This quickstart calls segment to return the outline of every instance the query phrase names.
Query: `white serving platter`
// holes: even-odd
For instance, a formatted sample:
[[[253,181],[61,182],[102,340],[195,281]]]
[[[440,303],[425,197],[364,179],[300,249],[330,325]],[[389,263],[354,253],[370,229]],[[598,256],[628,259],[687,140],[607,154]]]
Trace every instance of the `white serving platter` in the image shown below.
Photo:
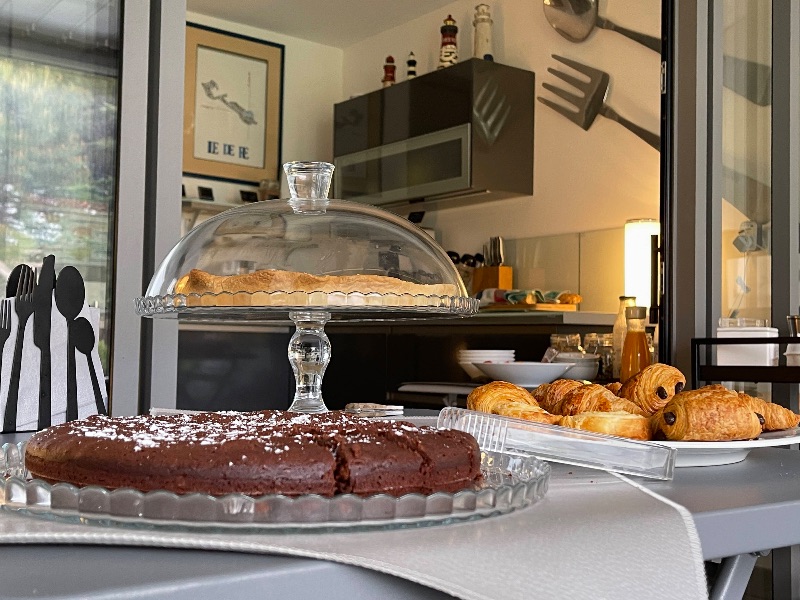
[[[677,453],[675,467],[691,467],[714,466],[732,464],[743,461],[752,449],[762,447],[774,447],[800,443],[800,428],[763,433],[758,439],[737,441],[688,441],[684,442],[676,441],[660,441],[655,442],[676,449]]]

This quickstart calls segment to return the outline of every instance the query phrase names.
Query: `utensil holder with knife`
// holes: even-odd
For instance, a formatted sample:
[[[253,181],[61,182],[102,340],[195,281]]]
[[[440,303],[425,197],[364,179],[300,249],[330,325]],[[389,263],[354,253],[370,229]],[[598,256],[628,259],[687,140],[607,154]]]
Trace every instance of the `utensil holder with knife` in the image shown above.
[[[487,266],[475,268],[473,272],[471,293],[474,295],[485,289],[493,288],[502,289],[513,289],[513,267],[506,265],[499,265],[495,266]]]
[[[102,367],[97,349],[99,312],[86,304],[84,282],[79,272],[72,266],[64,267],[56,278],[54,255],[48,255],[40,268],[35,270],[27,265],[18,265],[9,276],[0,314],[0,414],[3,432],[30,431],[99,413],[106,414],[108,402]]]

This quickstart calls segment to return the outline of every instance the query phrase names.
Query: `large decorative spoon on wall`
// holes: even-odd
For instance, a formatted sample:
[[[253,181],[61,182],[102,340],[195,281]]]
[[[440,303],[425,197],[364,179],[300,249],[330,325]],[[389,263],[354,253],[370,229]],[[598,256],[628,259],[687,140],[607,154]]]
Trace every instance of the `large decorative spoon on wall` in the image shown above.
[[[587,39],[595,27],[614,31],[660,54],[662,49],[662,43],[659,38],[621,27],[599,15],[599,0],[543,0],[544,14],[551,26],[564,38],[575,43],[579,43]],[[722,81],[724,86],[739,95],[760,106],[767,106],[771,104],[771,66],[757,62],[727,55],[723,55]]]
[[[578,43],[583,41],[588,37],[595,27],[615,31],[661,54],[661,39],[631,30],[617,25],[599,15],[598,0],[544,0],[544,13],[548,21],[557,32],[570,41]]]

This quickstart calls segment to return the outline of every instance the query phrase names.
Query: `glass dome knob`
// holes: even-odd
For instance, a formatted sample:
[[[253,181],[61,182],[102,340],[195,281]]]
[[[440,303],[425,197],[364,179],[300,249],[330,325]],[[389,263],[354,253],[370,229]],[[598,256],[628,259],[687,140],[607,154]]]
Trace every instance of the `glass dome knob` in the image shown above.
[[[296,213],[320,214],[325,212],[328,205],[328,194],[335,165],[323,162],[289,162],[284,165],[291,197],[290,204]]]

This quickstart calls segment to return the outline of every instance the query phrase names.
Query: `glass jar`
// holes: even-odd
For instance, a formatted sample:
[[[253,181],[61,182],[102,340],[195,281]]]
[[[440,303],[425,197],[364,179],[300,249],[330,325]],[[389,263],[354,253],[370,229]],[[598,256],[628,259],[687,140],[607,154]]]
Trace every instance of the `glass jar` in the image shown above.
[[[620,378],[622,350],[627,329],[627,323],[625,313],[626,308],[635,306],[635,297],[629,296],[619,296],[620,302],[618,312],[613,327],[613,348],[614,352],[613,373],[613,378]]]
[[[595,333],[588,333],[584,335],[583,346],[584,350],[588,353],[597,353],[597,349],[599,345],[599,334]]]
[[[626,308],[627,331],[625,337],[621,359],[620,380],[623,384],[634,375],[651,364],[651,352],[647,341],[645,329],[646,311],[645,307],[632,306]]]
[[[559,333],[559,334],[550,334],[550,346],[560,352],[584,352],[584,348],[581,344],[580,334],[569,334]]]
[[[598,380],[610,381],[614,379],[614,360],[615,354],[613,346],[613,333],[598,334],[598,346],[595,352],[599,357]]]

